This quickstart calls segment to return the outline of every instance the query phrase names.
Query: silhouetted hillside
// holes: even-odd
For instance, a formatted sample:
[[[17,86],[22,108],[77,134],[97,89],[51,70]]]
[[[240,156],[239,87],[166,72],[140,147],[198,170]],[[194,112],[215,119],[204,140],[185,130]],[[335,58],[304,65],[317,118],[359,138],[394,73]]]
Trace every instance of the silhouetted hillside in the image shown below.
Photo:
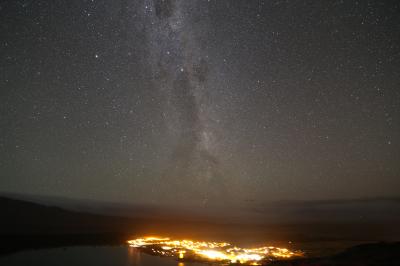
[[[295,260],[275,262],[267,265],[274,266],[381,266],[400,265],[400,242],[396,242],[394,243],[374,243],[355,246],[333,256],[320,258],[301,259]]]
[[[119,217],[104,216],[64,210],[57,207],[46,206],[24,201],[0,197],[0,207],[1,211],[0,228],[0,254],[12,252],[24,249],[77,245],[98,245],[123,244],[127,237],[140,228],[142,221]]]
[[[98,233],[111,232],[115,233],[122,232],[126,232],[133,229],[132,220],[127,218],[115,217],[90,214],[65,210],[57,207],[46,206],[24,201],[0,197],[0,206],[2,219],[0,219],[0,234],[20,234],[48,234],[77,233]]]

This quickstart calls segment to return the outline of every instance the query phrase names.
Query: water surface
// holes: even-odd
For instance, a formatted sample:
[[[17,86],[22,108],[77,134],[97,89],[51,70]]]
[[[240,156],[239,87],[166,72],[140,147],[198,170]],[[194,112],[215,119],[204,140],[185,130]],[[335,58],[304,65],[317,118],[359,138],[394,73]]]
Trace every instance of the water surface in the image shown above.
[[[88,247],[75,247],[34,250],[24,251],[0,257],[0,266],[50,266],[112,266],[204,266],[205,264],[198,263],[180,262],[177,261],[173,258],[164,258],[155,256],[151,256],[140,252],[133,248],[125,246],[115,247],[116,246],[98,247]]]

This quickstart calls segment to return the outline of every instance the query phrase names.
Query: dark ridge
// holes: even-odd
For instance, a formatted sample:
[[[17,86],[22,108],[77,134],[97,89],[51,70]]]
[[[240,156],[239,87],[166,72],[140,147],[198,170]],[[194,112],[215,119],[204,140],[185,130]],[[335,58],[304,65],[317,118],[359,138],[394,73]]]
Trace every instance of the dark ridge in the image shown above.
[[[265,264],[271,266],[346,266],[381,266],[385,265],[389,266],[400,265],[400,242],[394,242],[390,243],[384,242],[379,243],[374,243],[358,245],[347,249],[342,252],[332,256],[319,258],[309,258],[274,262]]]
[[[128,236],[132,234],[139,228],[140,220],[135,223],[130,219],[124,218],[90,214],[65,210],[57,207],[45,206],[39,204],[1,197],[0,198],[0,207],[1,211],[0,228],[0,254],[5,254],[26,249],[33,249],[51,247],[56,247],[78,245],[112,245],[124,243]]]

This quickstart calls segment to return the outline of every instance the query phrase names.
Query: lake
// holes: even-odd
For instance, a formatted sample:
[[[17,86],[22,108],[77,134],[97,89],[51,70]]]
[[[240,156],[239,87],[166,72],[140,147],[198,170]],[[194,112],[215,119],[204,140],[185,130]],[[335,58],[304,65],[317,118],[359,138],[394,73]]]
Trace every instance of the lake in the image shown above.
[[[57,248],[24,251],[0,257],[0,265],[3,266],[57,266],[88,266],[92,265],[99,266],[182,266],[204,266],[205,264],[198,263],[180,262],[177,261],[173,258],[164,258],[155,256],[151,256],[140,252],[133,248],[125,246],[87,247],[84,246],[80,247]]]

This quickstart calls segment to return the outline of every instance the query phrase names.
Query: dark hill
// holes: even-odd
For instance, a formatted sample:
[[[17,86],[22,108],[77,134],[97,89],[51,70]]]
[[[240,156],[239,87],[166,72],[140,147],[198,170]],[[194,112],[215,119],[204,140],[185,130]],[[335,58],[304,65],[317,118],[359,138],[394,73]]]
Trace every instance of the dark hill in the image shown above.
[[[400,242],[387,243],[383,242],[381,243],[377,243],[365,244],[352,247],[336,255],[320,258],[310,258],[286,261],[279,261],[267,265],[274,266],[383,266],[381,265],[390,266],[400,265]]]
[[[0,235],[9,234],[14,234],[18,235],[27,234],[36,234],[91,233],[98,233],[111,232],[116,233],[125,232],[133,230],[133,223],[132,219],[91,214],[65,210],[57,207],[49,206],[18,200],[0,197],[0,206],[2,219],[0,219]]]
[[[126,240],[128,236],[135,233],[145,223],[143,221],[120,217],[115,217],[83,213],[79,212],[69,211],[56,207],[42,205],[24,201],[0,197],[0,208],[1,212],[0,227],[0,254],[2,254],[29,248],[36,248],[75,245],[121,244]]]

